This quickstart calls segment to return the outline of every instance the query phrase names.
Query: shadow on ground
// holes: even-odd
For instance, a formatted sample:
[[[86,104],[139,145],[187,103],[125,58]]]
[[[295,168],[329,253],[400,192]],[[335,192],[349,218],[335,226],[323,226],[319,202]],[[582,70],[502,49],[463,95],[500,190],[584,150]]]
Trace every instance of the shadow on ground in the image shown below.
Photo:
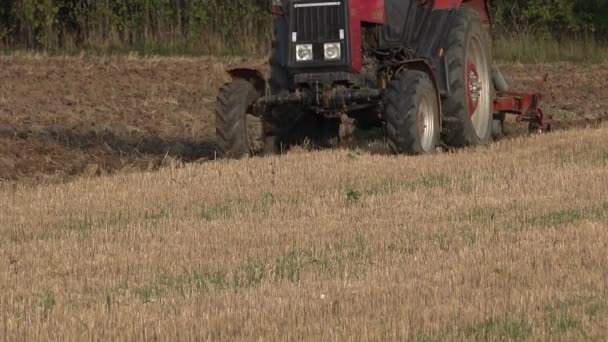
[[[50,178],[63,179],[83,174],[91,176],[127,171],[153,170],[173,162],[191,162],[216,159],[216,145],[214,139],[209,137],[194,138],[170,137],[145,133],[133,133],[117,132],[107,129],[85,131],[60,127],[14,128],[2,127],[0,131],[0,180],[19,180],[25,178]]]
[[[95,176],[132,171],[152,171],[171,164],[210,161],[218,158],[216,141],[212,136],[190,137],[173,137],[140,132],[102,128],[86,130],[78,128],[57,127],[0,128],[0,180],[13,181],[28,179],[37,180],[44,179],[54,181],[63,181],[80,175]],[[366,134],[357,133],[340,147],[374,154],[390,154],[383,136],[380,130]],[[554,125],[555,131],[579,128],[595,128],[605,121],[600,118],[592,120],[583,119],[565,122],[556,121]],[[515,138],[526,134],[526,126],[522,124],[509,124],[506,139]]]

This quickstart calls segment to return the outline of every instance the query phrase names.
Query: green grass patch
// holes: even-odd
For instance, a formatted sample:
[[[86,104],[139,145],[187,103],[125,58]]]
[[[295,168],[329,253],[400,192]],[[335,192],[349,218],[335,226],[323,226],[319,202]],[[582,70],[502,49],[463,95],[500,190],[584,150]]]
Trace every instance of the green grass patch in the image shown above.
[[[597,301],[589,304],[585,309],[585,313],[588,317],[593,318],[599,315],[600,313],[605,312],[608,307],[608,305],[603,301]]]
[[[41,239],[42,238],[38,236],[31,232],[26,230],[26,227],[16,227],[16,228],[10,231],[7,235],[8,241],[13,242],[11,243],[21,244],[30,242],[36,240]]]
[[[370,257],[367,245],[365,238],[362,234],[358,233],[354,241],[353,247],[349,251],[348,255],[350,260],[368,260]]]
[[[357,160],[361,155],[361,153],[357,151],[353,151],[355,152],[348,152],[346,155],[347,159],[350,160]]]
[[[476,207],[469,213],[469,218],[472,222],[479,223],[483,223],[487,224],[495,220],[497,217],[496,209],[487,207]]]
[[[565,209],[552,212],[543,215],[524,218],[522,224],[529,226],[534,226],[553,227],[553,228],[586,220],[604,220],[608,218],[608,201],[596,207],[588,208],[583,208]]]
[[[422,177],[416,181],[412,185],[412,190],[419,188],[429,189],[436,188],[440,188],[444,187],[449,184],[450,179],[446,176],[442,174],[433,174],[426,176]]]
[[[370,196],[376,196],[389,195],[404,191],[408,191],[412,192],[421,189],[429,189],[446,187],[451,183],[450,178],[442,174],[432,174],[417,178],[417,179],[399,182],[389,181],[374,185],[366,189],[362,189],[350,188],[346,190],[346,198],[348,203],[355,203],[364,198]]]
[[[464,333],[467,338],[479,341],[512,340],[524,340],[531,336],[532,332],[531,326],[521,320],[514,320],[507,318],[490,318],[478,323],[467,326],[464,330]]]
[[[82,237],[87,238],[91,237],[93,231],[94,225],[92,218],[82,218],[84,219],[70,217],[64,227],[66,230],[80,234]]]
[[[586,63],[600,63],[608,60],[608,45],[588,39],[565,39],[561,41],[554,39],[541,38],[530,35],[524,35],[515,37],[502,37],[494,40],[494,51],[495,59],[506,62],[533,63],[565,62]]]
[[[139,287],[135,289],[134,288],[134,293],[141,299],[144,304],[150,303],[155,301],[160,298],[163,292],[161,288],[157,286],[145,286],[143,287]]]
[[[559,301],[546,307],[547,314],[544,321],[544,324],[547,330],[553,333],[562,334],[575,329],[582,329],[582,320],[578,317],[586,316],[592,319],[606,309],[606,302],[600,298],[596,297],[587,297],[581,296],[575,297],[566,301]]]
[[[162,209],[158,211],[147,211],[149,210],[144,211],[144,220],[149,221],[156,222],[170,219],[171,218],[171,214],[169,210],[167,209]]]
[[[547,317],[545,321],[545,325],[548,331],[558,334],[562,334],[574,329],[579,329],[581,325],[581,320],[577,318],[572,314],[564,310],[558,310],[556,311],[552,311]]]
[[[411,341],[416,342],[438,342],[443,341],[443,339],[436,337],[424,335],[417,335],[413,337],[412,337]]]
[[[223,271],[217,271],[210,274],[209,279],[209,283],[216,289],[225,289],[229,287],[228,278],[227,273]]]
[[[354,241],[336,246],[331,250],[319,252],[294,248],[285,254],[275,258],[264,261],[260,259],[249,259],[241,265],[231,269],[220,269],[210,272],[187,272],[177,275],[169,275],[163,274],[150,284],[129,290],[124,285],[111,291],[106,291],[104,299],[108,308],[111,306],[112,296],[120,295],[129,291],[138,297],[144,303],[153,303],[169,292],[177,293],[185,297],[193,294],[224,290],[240,290],[258,287],[265,282],[279,282],[286,281],[296,283],[300,281],[304,272],[314,270],[325,273],[332,271],[334,267],[339,267],[347,262],[364,260],[368,258],[368,249],[365,240],[362,236],[357,236]]]
[[[546,226],[553,227],[573,223],[582,220],[587,217],[582,209],[571,209],[567,210],[563,210],[546,214],[538,217],[534,217],[527,220],[528,224],[536,226]]]
[[[183,296],[196,292],[206,292],[209,288],[210,283],[208,276],[196,272],[173,276],[162,275],[159,280],[159,284],[164,287],[171,288],[177,290]]]
[[[268,267],[264,263],[259,260],[249,260],[233,274],[232,286],[235,288],[250,288],[259,286],[262,282],[268,275]]]
[[[277,202],[275,195],[269,192],[266,192],[259,196],[253,203],[252,209],[256,212],[261,212],[263,213],[268,214],[270,210]]]
[[[200,218],[206,221],[226,220],[231,218],[239,212],[249,210],[253,212],[260,212],[266,215],[268,214],[273,206],[279,202],[275,195],[269,192],[266,192],[253,199],[239,199],[231,200],[221,203],[212,205],[203,209],[200,213]]]
[[[272,274],[276,280],[287,280],[293,282],[299,282],[302,272],[310,266],[315,265],[318,261],[311,252],[307,251],[294,250],[276,259],[274,266],[272,270]]]
[[[560,333],[563,333],[571,329],[574,329],[579,327],[581,323],[581,321],[580,320],[570,316],[564,316],[566,317],[561,317],[556,319],[555,321],[555,325]]]
[[[473,194],[473,188],[474,190],[473,183],[474,185],[473,179],[471,175],[464,175],[459,178],[458,179],[457,185],[459,190],[463,193],[468,195]]]
[[[608,165],[608,152],[602,152],[599,156],[598,158],[601,165]]]
[[[107,226],[123,226],[128,224],[131,220],[131,216],[122,212],[117,212],[115,213],[110,213],[109,215],[105,216],[101,219],[99,223],[102,225]]]
[[[363,191],[350,189],[347,192],[346,196],[348,201],[352,203],[352,202],[356,202],[363,197],[364,194]]]
[[[43,296],[42,299],[41,303],[43,308],[45,312],[47,312],[53,309],[56,304],[56,300],[54,295],[51,291],[47,290]]]
[[[234,213],[234,204],[217,204],[202,210],[200,216],[204,221],[208,221],[225,220],[231,218]]]

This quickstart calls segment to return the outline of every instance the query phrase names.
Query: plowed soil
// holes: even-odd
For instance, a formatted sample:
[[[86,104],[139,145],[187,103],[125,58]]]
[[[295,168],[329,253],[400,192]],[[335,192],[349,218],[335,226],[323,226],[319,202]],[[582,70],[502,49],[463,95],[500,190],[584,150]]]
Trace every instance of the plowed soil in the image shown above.
[[[225,70],[228,65],[242,63],[247,61],[210,58],[195,58],[79,57],[50,57],[26,55],[0,58],[0,180],[65,180],[77,175],[96,175],[137,170],[151,170],[168,163],[204,161],[215,158],[213,111],[216,91],[226,79]],[[506,65],[501,68],[516,90],[524,91],[538,89],[545,73],[549,76],[543,90],[545,97],[544,109],[556,119],[556,129],[566,129],[575,126],[595,125],[608,117],[608,65],[551,64],[547,65]],[[253,63],[259,65],[264,61],[258,60]],[[513,135],[521,130],[513,129]]]

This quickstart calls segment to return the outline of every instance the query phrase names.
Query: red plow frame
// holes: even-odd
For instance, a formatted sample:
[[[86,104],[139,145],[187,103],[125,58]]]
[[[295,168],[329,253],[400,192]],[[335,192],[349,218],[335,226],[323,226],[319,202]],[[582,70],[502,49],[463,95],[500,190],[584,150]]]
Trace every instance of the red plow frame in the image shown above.
[[[542,95],[538,93],[530,94],[511,92],[498,92],[494,102],[494,112],[501,120],[508,114],[512,114],[517,115],[516,122],[529,122],[529,133],[543,133],[551,131],[552,127],[552,117],[544,114],[540,106]]]

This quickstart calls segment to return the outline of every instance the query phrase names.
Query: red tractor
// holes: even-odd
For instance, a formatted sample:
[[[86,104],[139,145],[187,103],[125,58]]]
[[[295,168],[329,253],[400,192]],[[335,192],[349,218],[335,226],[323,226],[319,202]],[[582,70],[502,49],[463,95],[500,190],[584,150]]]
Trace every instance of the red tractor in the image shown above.
[[[240,68],[229,70],[233,80],[220,90],[216,113],[216,126],[219,150],[226,156],[237,157],[281,150],[306,141],[317,146],[332,146],[339,137],[339,128],[344,116],[351,118],[360,129],[383,127],[392,150],[400,154],[425,154],[434,152],[440,143],[457,148],[486,144],[502,133],[502,123],[507,113],[516,113],[520,121],[529,121],[531,130],[540,131],[550,129],[550,121],[540,112],[540,95],[507,93],[507,84],[497,68],[492,65],[492,46],[487,0],[273,0],[273,11],[275,15],[275,38],[270,59],[270,80],[266,80],[262,72],[254,69]]]

